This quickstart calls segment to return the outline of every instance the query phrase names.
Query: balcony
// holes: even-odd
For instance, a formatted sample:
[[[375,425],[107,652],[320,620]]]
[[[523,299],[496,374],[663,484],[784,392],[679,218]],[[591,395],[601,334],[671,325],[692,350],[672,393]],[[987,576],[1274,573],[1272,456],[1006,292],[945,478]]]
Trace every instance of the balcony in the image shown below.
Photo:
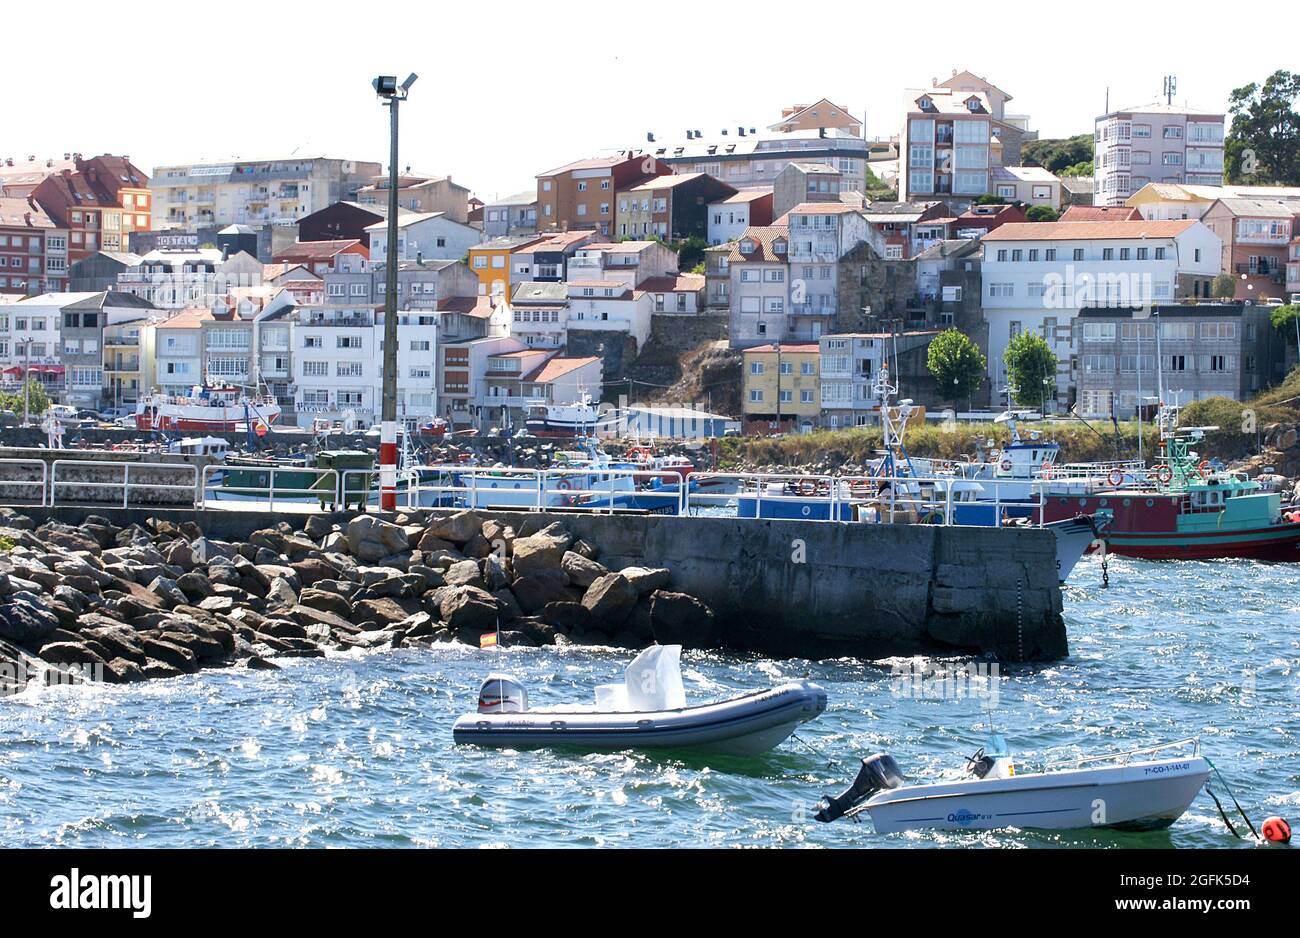
[[[803,304],[792,304],[790,308],[790,314],[794,316],[835,316],[837,312],[835,305],[817,303],[815,304],[805,303]]]
[[[1283,282],[1281,264],[1263,265],[1251,265],[1247,263],[1237,263],[1235,269],[1237,274],[1266,279],[1279,284]]]
[[[103,367],[104,371],[108,373],[138,373],[140,370],[140,361],[137,357],[106,362]]]

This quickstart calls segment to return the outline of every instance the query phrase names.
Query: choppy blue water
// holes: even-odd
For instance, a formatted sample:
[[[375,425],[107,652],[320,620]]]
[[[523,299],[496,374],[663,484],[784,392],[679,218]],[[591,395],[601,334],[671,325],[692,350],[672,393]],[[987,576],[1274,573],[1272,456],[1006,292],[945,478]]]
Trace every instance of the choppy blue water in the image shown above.
[[[443,646],[287,662],[282,672],[219,671],[130,687],[64,687],[0,700],[0,843],[12,846],[803,846],[1235,846],[1206,795],[1168,831],[1142,834],[1104,832],[875,835],[869,824],[817,825],[806,811],[822,792],[840,790],[862,754],[889,750],[913,779],[957,769],[982,741],[985,713],[971,700],[898,697],[889,661],[765,661],[751,656],[688,652],[683,665],[689,695],[705,699],[809,674],[828,688],[832,707],[799,734],[811,749],[789,742],[764,759],[737,760],[620,754],[490,751],[451,745],[450,723],[471,705],[486,669],[504,664],[527,681],[534,701],[592,700],[595,685],[616,679],[630,654],[612,649],[512,649],[497,653]],[[1072,656],[1049,666],[1004,668],[996,719],[1019,759],[1071,751],[1097,752],[1195,735],[1258,822],[1267,814],[1300,817],[1300,567],[1239,562],[1168,564],[1112,559],[1112,588],[1102,591],[1097,561],[1081,563],[1065,598]]]

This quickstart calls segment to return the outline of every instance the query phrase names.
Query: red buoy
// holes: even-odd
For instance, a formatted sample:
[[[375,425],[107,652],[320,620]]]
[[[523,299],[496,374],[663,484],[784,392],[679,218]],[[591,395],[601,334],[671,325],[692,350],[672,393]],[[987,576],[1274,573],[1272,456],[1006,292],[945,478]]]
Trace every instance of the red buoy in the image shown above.
[[[1291,838],[1291,829],[1288,821],[1280,817],[1275,816],[1267,818],[1264,822],[1261,829],[1265,840],[1275,843],[1289,843]]]

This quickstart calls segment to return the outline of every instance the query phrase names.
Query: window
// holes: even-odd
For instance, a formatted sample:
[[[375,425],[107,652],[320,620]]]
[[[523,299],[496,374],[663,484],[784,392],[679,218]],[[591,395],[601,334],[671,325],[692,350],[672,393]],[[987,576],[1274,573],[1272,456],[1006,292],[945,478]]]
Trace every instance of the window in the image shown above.
[[[412,351],[430,351],[431,344],[429,340],[412,340],[409,344],[409,349]]]
[[[1054,262],[1056,259],[1057,252],[1055,248],[1044,249],[1044,260],[1048,262]]]
[[[338,336],[336,339],[336,348],[341,349],[360,349],[362,346],[362,336]]]
[[[328,375],[328,362],[322,361],[305,360],[303,363],[303,369],[302,373],[304,377],[324,377]]]
[[[807,376],[813,375],[815,372],[813,362],[801,362],[801,374]]]
[[[801,390],[801,403],[805,404],[809,404],[813,403],[813,391],[809,390]]]
[[[1181,139],[1183,136],[1183,128],[1179,126],[1165,126],[1163,129],[1163,135],[1164,139]]]
[[[755,375],[760,375],[764,374],[765,364],[761,361],[753,361],[750,366],[750,374]]]
[[[777,283],[784,282],[784,270],[780,269],[769,269],[764,271],[764,280],[767,282],[772,282]]]
[[[1007,282],[994,282],[989,284],[989,297],[1010,297],[1014,296],[1014,284]]]
[[[338,362],[336,365],[336,377],[361,377],[363,373],[363,363],[359,362]]]
[[[1114,249],[1109,247],[1102,249],[1102,260],[1109,261],[1114,259]]]
[[[751,389],[749,395],[749,399],[751,403],[761,403],[765,397],[762,389]]]
[[[779,398],[781,403],[793,403],[793,392],[790,390],[781,390],[779,393]]]
[[[1084,249],[1080,248],[1074,248],[1073,251],[1073,261],[1080,261],[1084,260]]]
[[[1156,247],[1154,250],[1154,258],[1157,260],[1165,260],[1165,255],[1166,249],[1163,247]]]

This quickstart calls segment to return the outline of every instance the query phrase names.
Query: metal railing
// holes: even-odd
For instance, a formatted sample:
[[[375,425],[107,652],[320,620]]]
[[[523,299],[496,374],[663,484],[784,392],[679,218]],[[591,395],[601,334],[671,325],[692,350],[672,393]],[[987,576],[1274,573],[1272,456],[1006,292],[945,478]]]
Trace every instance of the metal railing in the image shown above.
[[[369,504],[374,489],[373,482],[378,473],[378,468],[339,469],[290,466],[227,465],[215,464],[203,468],[196,490],[195,507],[202,509],[209,507],[210,502],[225,500],[222,496],[235,496],[237,500],[246,500],[257,504],[266,503],[268,511],[275,511],[275,503],[320,501],[322,509],[328,506],[342,507],[354,500]],[[267,485],[229,485],[224,477],[218,485],[214,478],[218,473],[231,472],[268,473]],[[312,475],[312,481],[308,486],[277,481],[277,472],[282,480],[291,476]]]
[[[1143,756],[1169,750],[1190,748],[1192,756],[1199,756],[1199,737],[1191,737],[1169,742],[1115,753],[1086,757],[1077,757],[1043,762],[1043,771],[1051,771],[1097,763],[1114,762],[1124,766],[1134,760],[1134,756]]]
[[[193,497],[195,506],[199,504],[199,467],[186,463],[111,462],[88,460],[56,460],[50,465],[49,480],[49,506],[54,507],[60,504],[60,489],[121,490],[121,508],[131,507],[131,495],[133,491],[146,490],[154,492],[187,492]],[[178,472],[190,477],[186,484],[138,481],[141,471],[156,472]],[[121,478],[108,480],[66,479],[66,471],[75,468],[112,473],[121,472]],[[62,498],[62,504],[95,504],[96,500],[80,498]],[[132,482],[131,475],[134,469],[138,479]],[[65,478],[60,478],[61,469],[65,472]]]
[[[8,478],[0,479],[0,491],[4,491],[10,487],[29,488],[37,488],[35,504],[40,507],[44,507],[47,503],[47,497],[49,466],[44,460],[36,459],[7,459],[0,459],[0,472],[5,466],[24,467],[34,467],[39,469],[39,479],[12,479]]]

